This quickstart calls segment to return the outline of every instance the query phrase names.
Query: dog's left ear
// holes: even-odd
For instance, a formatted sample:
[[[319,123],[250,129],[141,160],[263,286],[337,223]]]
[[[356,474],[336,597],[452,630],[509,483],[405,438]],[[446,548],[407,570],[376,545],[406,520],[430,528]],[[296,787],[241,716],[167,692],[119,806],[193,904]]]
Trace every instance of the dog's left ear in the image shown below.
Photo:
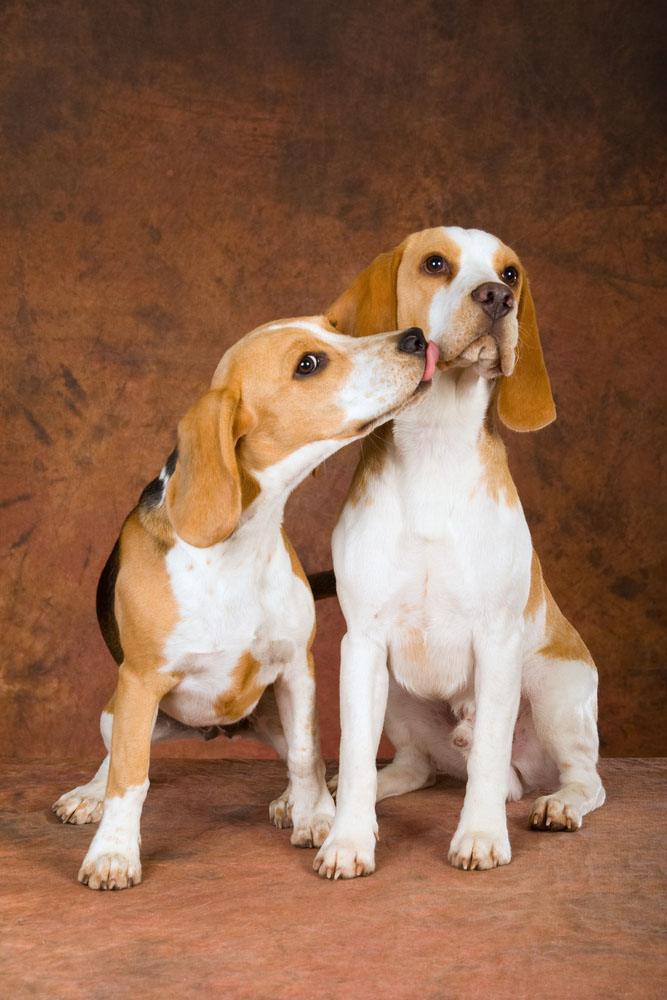
[[[518,310],[518,324],[519,332],[516,363],[512,376],[501,377],[496,399],[497,411],[502,422],[511,430],[523,432],[541,429],[555,420],[556,410],[540,341],[534,305],[527,276],[524,275]]]
[[[167,509],[172,523],[178,535],[193,546],[207,547],[224,540],[236,529],[242,510],[241,477],[236,454],[236,445],[243,431],[240,395],[234,389],[226,388],[207,391],[191,408],[180,422],[178,430],[178,455],[175,469],[167,488]]]
[[[402,243],[392,251],[381,254],[363,271],[358,275],[352,284],[330,307],[326,313],[328,321],[341,333],[359,337],[397,329],[397,295],[396,288],[397,274],[403,255],[404,245]]]

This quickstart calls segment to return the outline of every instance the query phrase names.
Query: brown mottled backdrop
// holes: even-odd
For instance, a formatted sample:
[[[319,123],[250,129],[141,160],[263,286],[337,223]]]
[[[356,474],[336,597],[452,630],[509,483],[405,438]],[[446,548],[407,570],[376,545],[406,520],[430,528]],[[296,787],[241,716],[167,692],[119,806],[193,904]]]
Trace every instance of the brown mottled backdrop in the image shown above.
[[[207,381],[226,346],[262,320],[321,310],[373,256],[415,229],[445,222],[490,229],[515,247],[529,266],[559,410],[558,423],[542,433],[510,440],[512,465],[548,579],[563,608],[587,639],[601,670],[600,724],[606,754],[647,755],[665,751],[658,682],[663,650],[658,461],[665,344],[660,339],[665,244],[658,83],[659,5],[588,2],[395,2],[136,0],[17,0],[1,5],[2,251],[0,255],[3,389],[2,536],[2,752],[24,756],[73,756],[98,750],[97,715],[114,684],[114,666],[97,633],[93,604],[97,577],[125,514],[172,447],[177,420]],[[291,500],[287,523],[308,571],[329,566],[329,535],[356,457],[351,449],[334,459]],[[337,650],[342,624],[334,601],[319,606],[319,680],[326,753],[337,752]]]

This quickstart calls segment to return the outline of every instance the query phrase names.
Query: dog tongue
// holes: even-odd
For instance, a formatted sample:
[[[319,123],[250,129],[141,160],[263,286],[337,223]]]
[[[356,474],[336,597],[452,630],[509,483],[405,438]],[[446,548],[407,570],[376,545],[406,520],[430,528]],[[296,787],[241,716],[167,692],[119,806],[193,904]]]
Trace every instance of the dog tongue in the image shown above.
[[[439,356],[439,349],[433,341],[429,341],[426,351],[425,369],[421,380],[427,382],[431,380],[435,370]]]

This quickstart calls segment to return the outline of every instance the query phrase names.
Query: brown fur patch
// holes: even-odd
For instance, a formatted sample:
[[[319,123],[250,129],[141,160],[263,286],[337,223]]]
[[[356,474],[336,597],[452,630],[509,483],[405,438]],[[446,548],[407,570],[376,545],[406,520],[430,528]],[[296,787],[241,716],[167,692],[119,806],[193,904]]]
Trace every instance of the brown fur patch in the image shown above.
[[[306,586],[310,591],[310,585],[306,574],[295,550],[284,529],[282,529],[282,536],[284,544],[290,559],[292,571]],[[312,647],[316,633],[316,620],[314,620],[313,625],[307,646],[308,654],[308,667],[310,674],[314,676],[315,670],[314,658],[312,654]]]
[[[148,674],[141,668],[137,670],[125,663],[119,669],[118,681],[114,699],[114,717],[109,775],[107,784],[106,797],[121,795],[131,786],[140,785],[146,780],[148,773],[151,739],[155,716],[160,700],[177,682],[176,678],[154,672]]]
[[[156,670],[164,661],[163,652],[166,640],[178,620],[178,611],[163,556],[155,545],[155,539],[142,522],[136,509],[125,522],[120,537],[120,562],[115,592],[115,610],[126,663],[132,664],[133,669],[143,672]]]
[[[404,244],[400,244],[394,250],[381,254],[365,269],[356,277],[352,284],[327,310],[327,319],[341,333],[359,337],[394,330],[398,328],[396,297],[397,274],[402,259]]]
[[[173,546],[175,539],[174,529],[164,504],[149,507],[139,505],[137,512],[140,520],[145,529],[153,538],[160,554],[164,554]]]
[[[535,309],[527,276],[523,274],[518,310],[519,335],[515,368],[511,376],[502,377],[496,394],[496,405],[498,415],[507,428],[517,431],[528,431],[540,429],[555,420],[556,412],[540,340]]]
[[[256,478],[241,466],[239,466],[241,490],[242,509],[245,511],[257,498],[261,492],[261,488]]]
[[[451,282],[459,270],[461,253],[459,245],[440,228],[436,227],[412,234],[404,242],[404,251],[397,278],[397,320],[399,328],[412,326],[427,327],[430,307],[433,297],[438,290]],[[431,275],[425,272],[423,266],[425,259],[437,253],[446,259],[449,267],[448,273],[440,275]]]
[[[350,437],[356,429],[345,427],[344,413],[332,402],[351,371],[351,360],[347,354],[303,328],[292,327],[287,320],[279,329],[260,328],[228,351],[214,374],[213,387],[224,386],[238,394],[247,417],[244,427],[238,429],[237,461],[242,469],[260,471],[275,464],[310,441]],[[307,379],[293,378],[298,360],[306,353],[327,355],[328,363],[317,374]],[[275,360],[267,365],[267,357]]]
[[[415,666],[423,665],[426,661],[428,656],[426,643],[423,632],[417,628],[412,627],[406,629],[401,639],[400,648],[401,652],[401,656]]]
[[[594,669],[595,665],[590,653],[574,626],[565,618],[545,584],[544,588],[546,603],[546,623],[545,632],[546,644],[538,650],[541,656],[557,659],[585,661]]]
[[[214,704],[214,710],[217,717],[226,721],[234,722],[248,715],[263,693],[266,686],[257,681],[257,676],[260,670],[260,662],[249,652],[245,652],[239,659],[232,673],[230,688],[216,697]]]
[[[498,434],[483,425],[477,443],[477,450],[483,470],[483,482],[489,496],[496,502],[502,501],[509,506],[515,506],[519,501],[518,494],[508,466],[507,455],[504,443]]]
[[[362,441],[360,457],[356,467],[349,491],[347,501],[355,505],[363,502],[367,504],[371,502],[368,496],[368,486],[381,472],[386,460],[388,447],[393,439],[393,422],[389,421],[378,428]]]
[[[534,549],[533,548],[531,564],[531,576],[529,593],[524,611],[524,619],[528,618],[533,619],[544,602],[544,586],[540,562]]]
[[[232,533],[238,522],[242,507],[240,475],[235,451],[240,404],[238,392],[226,389],[208,391],[193,405],[178,426],[178,457],[174,472],[167,485],[166,504],[169,517],[179,536],[192,545],[206,547],[222,541]]]

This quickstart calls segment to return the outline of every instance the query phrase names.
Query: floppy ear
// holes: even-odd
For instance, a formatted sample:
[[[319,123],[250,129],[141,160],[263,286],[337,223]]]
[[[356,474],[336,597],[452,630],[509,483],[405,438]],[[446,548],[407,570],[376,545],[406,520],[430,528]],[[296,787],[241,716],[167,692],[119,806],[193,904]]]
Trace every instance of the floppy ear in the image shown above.
[[[348,290],[339,297],[327,311],[327,320],[341,333],[359,337],[397,329],[397,303],[396,282],[398,269],[403,255],[403,243],[394,250],[380,255],[362,272],[356,278]]]
[[[498,414],[502,422],[510,429],[523,432],[537,430],[553,422],[557,415],[539,337],[535,309],[527,277],[525,275],[518,308],[518,321],[519,333],[516,364],[512,375],[501,378],[496,400]]]
[[[235,432],[239,402],[238,395],[226,388],[207,392],[191,408],[178,425],[178,457],[174,473],[169,482],[167,492],[167,509],[176,533],[189,544],[199,547],[207,547],[226,539],[236,528],[242,509],[240,475],[235,453],[238,436]]]

